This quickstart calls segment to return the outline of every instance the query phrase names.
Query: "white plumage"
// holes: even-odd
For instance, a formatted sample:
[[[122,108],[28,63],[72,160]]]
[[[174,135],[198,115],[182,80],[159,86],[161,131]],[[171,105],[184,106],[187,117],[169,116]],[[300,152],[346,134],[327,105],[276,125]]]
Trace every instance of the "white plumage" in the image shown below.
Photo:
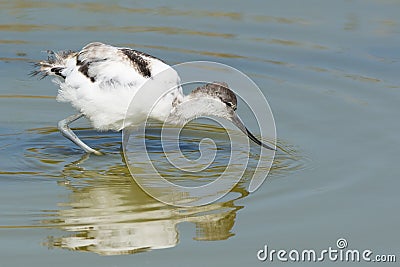
[[[155,107],[154,116],[158,119],[163,119],[162,113],[168,115],[172,107],[172,102],[176,99],[183,100],[183,95],[178,74],[171,67],[155,57],[126,48],[119,48],[97,42],[88,44],[78,53],[73,52],[54,55],[54,61],[41,62],[41,70],[48,74],[59,76],[55,81],[60,87],[57,98],[58,101],[71,103],[73,107],[84,114],[97,130],[121,130],[128,106],[136,92],[150,79],[157,79],[152,81],[158,89],[166,92],[173,88],[177,88],[166,96],[164,101],[158,102],[164,107],[160,106],[161,112]],[[140,123],[142,118],[131,118],[130,123]],[[156,75],[164,71],[169,75]]]

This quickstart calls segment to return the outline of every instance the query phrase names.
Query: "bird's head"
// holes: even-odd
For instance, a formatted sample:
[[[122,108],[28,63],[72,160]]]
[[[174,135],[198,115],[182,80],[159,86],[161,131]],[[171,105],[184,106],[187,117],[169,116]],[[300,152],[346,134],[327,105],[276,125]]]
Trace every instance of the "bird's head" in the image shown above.
[[[175,121],[185,122],[197,117],[206,116],[214,116],[223,118],[229,120],[235,125],[255,143],[270,150],[277,150],[269,146],[257,139],[247,128],[236,113],[237,105],[237,98],[234,92],[230,90],[227,84],[223,82],[212,82],[199,87],[194,90],[180,103],[175,106],[171,114]]]

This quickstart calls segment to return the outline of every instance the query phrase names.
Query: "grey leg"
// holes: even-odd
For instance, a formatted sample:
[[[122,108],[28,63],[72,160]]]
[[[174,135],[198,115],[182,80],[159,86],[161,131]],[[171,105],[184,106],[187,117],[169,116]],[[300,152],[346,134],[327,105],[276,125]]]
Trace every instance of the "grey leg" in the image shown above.
[[[58,128],[62,134],[63,136],[67,138],[80,147],[86,152],[89,153],[93,153],[96,155],[102,155],[102,153],[98,151],[93,149],[80,140],[69,127],[69,124],[75,121],[84,116],[83,112],[78,114],[70,116],[65,119],[61,120],[58,124]]]

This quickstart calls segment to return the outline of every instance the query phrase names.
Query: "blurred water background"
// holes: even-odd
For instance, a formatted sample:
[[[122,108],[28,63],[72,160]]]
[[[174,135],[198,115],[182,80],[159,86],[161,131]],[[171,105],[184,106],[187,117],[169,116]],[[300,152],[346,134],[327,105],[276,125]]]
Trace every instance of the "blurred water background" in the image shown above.
[[[338,238],[346,238],[350,248],[369,249],[376,254],[394,254],[399,252],[399,171],[400,53],[400,2],[395,0],[283,1],[111,1],[42,1],[17,0],[0,2],[0,266],[205,266],[238,266],[259,264],[255,253],[266,244],[273,249],[324,249],[334,246]],[[171,64],[196,60],[209,60],[223,63],[241,70],[256,82],[267,98],[274,114],[277,128],[279,151],[267,180],[255,194],[249,194],[244,185],[238,184],[229,198],[204,207],[190,208],[176,208],[158,202],[147,196],[131,179],[120,152],[120,136],[117,132],[96,133],[85,121],[75,124],[78,134],[91,145],[108,153],[103,157],[87,156],[57,132],[56,122],[75,112],[69,105],[55,102],[56,86],[49,81],[29,77],[31,62],[45,58],[45,50],[78,50],[91,41],[99,41],[119,46],[128,46],[156,56]],[[247,113],[239,109],[240,116],[246,119]],[[249,120],[249,129],[256,124]],[[101,258],[97,255],[115,255]]]

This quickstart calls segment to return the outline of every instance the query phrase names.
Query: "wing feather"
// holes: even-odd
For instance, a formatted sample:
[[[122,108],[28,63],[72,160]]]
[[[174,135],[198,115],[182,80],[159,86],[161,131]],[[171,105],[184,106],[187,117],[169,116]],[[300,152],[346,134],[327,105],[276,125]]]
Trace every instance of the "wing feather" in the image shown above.
[[[96,42],[86,45],[78,54],[76,64],[79,71],[93,82],[97,82],[107,84],[113,83],[116,84],[136,84],[141,83],[154,75],[154,66],[157,65],[161,65],[165,69],[170,67],[162,61],[154,57],[138,51],[128,48],[121,48],[115,47],[101,43]],[[160,70],[159,66],[156,68]]]

